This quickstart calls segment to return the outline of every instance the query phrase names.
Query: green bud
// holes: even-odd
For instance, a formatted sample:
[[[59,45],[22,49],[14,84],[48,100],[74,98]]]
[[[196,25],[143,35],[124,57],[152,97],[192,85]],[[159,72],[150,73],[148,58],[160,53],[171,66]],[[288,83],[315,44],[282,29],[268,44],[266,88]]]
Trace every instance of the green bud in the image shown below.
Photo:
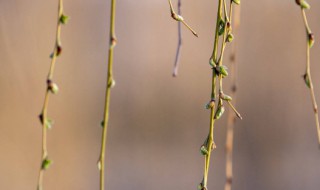
[[[238,5],[240,5],[240,0],[232,0],[232,2]]]
[[[220,36],[224,34],[225,30],[225,23],[220,17],[219,22],[219,26],[218,35]]]
[[[224,77],[228,76],[227,67],[223,65],[218,67],[217,68],[218,73],[222,75]]]
[[[214,62],[213,58],[210,58],[209,63],[210,66],[215,67],[216,67],[216,63]]]
[[[233,34],[229,33],[231,34],[228,34],[226,41],[227,42],[232,42],[234,38]]]
[[[232,101],[232,97],[227,95],[223,93],[220,93],[220,98],[223,100],[228,101]]]
[[[204,145],[202,145],[200,149],[201,154],[204,155],[208,155],[208,150],[206,146]]]
[[[172,13],[172,18],[177,21],[182,21],[185,19],[183,17],[175,13]]]
[[[314,34],[310,32],[308,35],[308,44],[310,48],[314,45],[315,39],[314,38]]]
[[[55,83],[51,81],[49,81],[48,84],[48,89],[51,93],[56,94],[58,93],[59,89],[58,85]]]
[[[310,9],[310,5],[308,4],[309,3],[304,0],[300,0],[300,4],[301,8],[306,9]]]
[[[51,129],[54,123],[54,121],[53,120],[48,118],[47,120],[46,118],[45,125],[46,123],[46,128],[49,129]]]
[[[208,109],[214,108],[215,104],[215,102],[214,101],[210,101],[210,102],[206,104],[205,108]]]
[[[112,80],[109,80],[108,85],[109,88],[113,88],[116,84],[115,80],[114,79],[110,79]]]
[[[69,16],[62,14],[60,17],[60,23],[65,24],[67,24],[69,20]]]
[[[97,165],[99,172],[101,169],[101,162],[102,161],[98,160]]]
[[[308,88],[311,88],[311,85],[308,74],[307,73],[303,75],[304,80],[306,85],[307,85]]]
[[[47,170],[50,166],[52,164],[52,160],[50,160],[47,158],[45,158],[42,162],[41,168],[43,169],[41,170]]]
[[[214,117],[216,119],[220,119],[223,114],[225,110],[224,106],[222,105],[220,105],[217,110]]]
[[[104,126],[104,120],[102,120],[100,124],[103,129]]]

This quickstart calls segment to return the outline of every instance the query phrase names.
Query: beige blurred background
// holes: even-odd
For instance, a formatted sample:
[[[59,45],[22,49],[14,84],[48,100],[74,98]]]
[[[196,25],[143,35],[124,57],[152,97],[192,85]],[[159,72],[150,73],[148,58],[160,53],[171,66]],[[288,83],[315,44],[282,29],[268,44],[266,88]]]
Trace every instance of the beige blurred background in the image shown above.
[[[107,189],[136,190],[195,190],[202,177],[203,159],[198,150],[207,134],[209,125],[209,112],[203,108],[210,96],[210,69],[208,62],[212,49],[217,0],[183,1],[183,15],[199,34],[198,40],[183,26],[184,41],[179,77],[175,79],[171,76],[177,41],[177,23],[170,18],[167,0],[145,1],[122,0],[117,2],[116,30],[118,42],[115,52],[114,72],[117,85],[112,91],[111,116],[107,148]],[[235,131],[234,176],[234,190],[315,190],[320,188],[320,153],[317,147],[316,131],[309,93],[301,77],[305,68],[305,32],[300,11],[293,0],[280,1],[276,0],[242,0],[241,27],[236,39],[238,44],[239,77],[238,108],[244,117],[244,121],[238,121]],[[49,154],[54,161],[52,168],[45,173],[45,190],[79,190],[98,189],[99,181],[96,163],[99,153],[105,87],[110,1],[95,0],[87,1],[81,0],[69,1],[65,0],[65,12],[72,18],[62,31],[63,54],[58,60],[54,78],[62,90],[50,99],[49,116],[55,120],[55,125],[48,135]],[[58,0],[0,0],[0,56],[1,60],[0,81],[0,190],[35,190],[41,154],[41,127],[37,117],[40,112],[44,98],[45,80],[49,67],[49,55],[53,48]],[[213,155],[213,164],[210,171],[209,190],[223,189],[225,178],[225,157],[226,115],[217,124],[215,135],[217,147]],[[312,71],[317,98],[320,103],[320,46],[317,42],[312,50]],[[309,0],[312,8],[307,14],[316,39],[320,39],[320,2]],[[226,78],[224,88],[229,89],[230,79]]]

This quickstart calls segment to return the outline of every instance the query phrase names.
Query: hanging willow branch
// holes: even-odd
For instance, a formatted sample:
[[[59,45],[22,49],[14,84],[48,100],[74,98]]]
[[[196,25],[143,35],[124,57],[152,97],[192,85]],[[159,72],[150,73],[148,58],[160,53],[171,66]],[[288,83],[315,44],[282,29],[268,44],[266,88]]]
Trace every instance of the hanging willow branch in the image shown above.
[[[314,43],[314,35],[309,27],[305,11],[306,9],[310,9],[310,5],[304,0],[296,0],[296,3],[300,6],[303,19],[306,31],[306,57],[306,70],[304,75],[303,76],[304,82],[305,80],[306,85],[310,90],[311,100],[312,98],[313,110],[316,123],[316,127],[318,136],[318,143],[320,146],[320,130],[318,112],[317,102],[316,102],[313,84],[311,76],[310,59],[310,50],[312,47]]]
[[[111,88],[115,86],[115,81],[113,77],[113,63],[114,49],[116,45],[117,42],[115,34],[115,18],[116,4],[116,0],[111,0],[111,4],[110,25],[110,30],[109,34],[110,34],[109,41],[109,45],[108,66],[107,82],[106,86],[105,103],[104,114],[104,118],[102,123],[103,129],[101,141],[101,148],[100,157],[98,162],[98,166],[100,171],[100,190],[104,190],[105,186],[104,180],[105,178],[105,155],[106,149],[107,135],[107,131],[109,119],[109,108],[110,102]]]
[[[236,114],[233,113],[235,112],[229,111],[228,114],[227,126],[227,130],[226,145],[225,144],[226,152],[226,177],[225,190],[231,190],[233,178],[233,156],[234,128],[236,120]],[[233,97],[233,103],[235,104],[235,97],[237,89],[237,70],[236,49],[236,43],[234,42],[232,43],[230,59],[231,65],[231,76],[230,76],[232,84],[231,87],[231,94],[229,94]],[[233,31],[235,34],[240,24],[240,7],[236,9],[235,8],[233,17],[234,19],[234,24]]]
[[[56,32],[56,39],[53,52],[50,56],[51,58],[51,63],[49,71],[47,78],[47,88],[45,94],[45,98],[41,114],[39,116],[40,121],[42,125],[42,149],[41,164],[39,172],[39,176],[38,181],[37,190],[42,190],[43,188],[43,181],[44,171],[47,170],[52,163],[52,159],[51,161],[48,156],[47,143],[47,129],[49,129],[52,127],[53,121],[47,116],[50,93],[55,94],[57,94],[59,89],[57,84],[53,82],[53,75],[57,57],[61,54],[62,50],[61,41],[60,39],[61,27],[62,24],[66,24],[68,20],[68,16],[64,15],[63,12],[63,0],[59,0],[58,11],[58,20]]]
[[[234,107],[231,102],[233,98],[223,93],[223,78],[228,77],[227,67],[223,63],[223,57],[226,45],[228,42],[232,42],[233,38],[232,30],[231,25],[232,11],[232,7],[233,3],[240,4],[240,0],[231,0],[229,5],[229,15],[228,13],[226,0],[219,0],[218,7],[216,23],[215,38],[213,50],[209,63],[212,68],[212,85],[211,100],[206,106],[207,109],[210,109],[210,124],[209,133],[204,143],[200,149],[205,158],[204,171],[204,176],[202,181],[197,188],[200,190],[207,190],[208,178],[209,169],[212,150],[216,147],[214,141],[214,124],[216,120],[220,119],[224,112],[225,111],[224,102],[227,102],[230,107],[241,120],[242,118],[238,111]],[[219,39],[221,40],[220,55],[218,56]],[[217,89],[220,91],[217,93]]]
[[[182,43],[182,36],[181,23],[182,23],[192,32],[194,36],[198,37],[198,34],[186,23],[184,19],[181,15],[181,0],[178,0],[178,13],[175,12],[173,8],[173,6],[171,0],[168,0],[170,7],[171,16],[174,20],[178,21],[178,43],[175,60],[174,65],[173,73],[173,77],[176,77],[178,73],[178,67],[180,58],[180,54]]]

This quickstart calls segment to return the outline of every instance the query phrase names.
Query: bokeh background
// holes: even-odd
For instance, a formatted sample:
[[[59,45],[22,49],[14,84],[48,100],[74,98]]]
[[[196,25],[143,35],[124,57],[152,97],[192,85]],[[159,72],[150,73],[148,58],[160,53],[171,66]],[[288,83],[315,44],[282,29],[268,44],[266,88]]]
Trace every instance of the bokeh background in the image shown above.
[[[171,76],[177,41],[177,23],[170,18],[168,2],[164,0],[144,1],[123,0],[117,2],[116,30],[118,42],[115,52],[115,62],[114,71],[117,84],[112,93],[110,122],[107,147],[107,189],[153,190],[174,189],[195,190],[202,177],[204,161],[198,150],[207,135],[209,124],[209,112],[203,108],[210,98],[210,82],[211,74],[208,62],[212,49],[217,4],[217,0],[195,1],[183,1],[183,17],[200,33],[197,39],[183,26],[183,44],[180,70],[178,79]],[[276,0],[242,0],[241,25],[237,36],[238,52],[237,58],[239,65],[237,107],[245,119],[237,122],[235,131],[234,174],[233,190],[299,190],[304,189],[315,190],[320,188],[320,153],[317,146],[316,130],[309,92],[302,79],[305,68],[305,31],[300,11],[293,0],[280,1]],[[67,189],[78,190],[99,189],[99,174],[96,164],[99,155],[101,131],[100,123],[103,113],[106,75],[110,0],[65,1],[65,13],[71,17],[69,24],[63,27],[62,34],[63,54],[58,60],[54,78],[61,90],[58,95],[52,96],[49,107],[49,116],[55,120],[55,125],[48,135],[49,157],[54,160],[54,164],[45,174],[45,190]],[[54,43],[58,0],[0,0],[0,56],[1,60],[0,79],[0,189],[15,190],[35,190],[41,155],[41,127],[38,118],[44,98],[45,80],[49,67],[49,56]],[[223,189],[225,181],[225,159],[226,115],[216,125],[215,135],[217,147],[213,154],[213,163],[210,171],[209,189]],[[311,52],[312,71],[317,99],[320,103],[320,46],[317,42]],[[320,40],[320,2],[311,0],[312,9],[306,13],[316,38]],[[225,81],[225,90],[230,88],[230,78]],[[230,52],[228,46],[227,57]]]

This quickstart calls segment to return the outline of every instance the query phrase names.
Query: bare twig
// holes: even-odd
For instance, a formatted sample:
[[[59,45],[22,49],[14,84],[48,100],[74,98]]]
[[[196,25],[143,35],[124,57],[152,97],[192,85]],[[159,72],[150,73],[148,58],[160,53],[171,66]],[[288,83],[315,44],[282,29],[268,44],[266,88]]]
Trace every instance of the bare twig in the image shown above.
[[[304,0],[296,0],[296,3],[300,6],[303,19],[306,31],[307,40],[306,43],[306,70],[304,75],[303,75],[305,82],[307,86],[310,90],[311,100],[312,98],[313,110],[315,119],[318,138],[318,143],[320,147],[320,128],[319,123],[318,108],[315,96],[313,82],[312,83],[310,64],[310,50],[314,43],[314,36],[309,26],[306,15],[305,10],[306,9],[310,9],[310,5]]]
[[[52,127],[52,121],[47,116],[50,93],[56,94],[58,92],[58,88],[57,84],[53,82],[53,75],[57,57],[61,54],[62,50],[60,37],[61,29],[61,25],[67,23],[68,18],[67,16],[63,14],[63,0],[59,0],[58,11],[57,27],[56,32],[56,39],[54,47],[53,52],[51,55],[51,62],[49,72],[47,78],[47,89],[46,89],[44,102],[41,114],[39,116],[40,121],[42,125],[42,148],[41,165],[40,167],[38,181],[37,190],[42,190],[43,188],[43,181],[44,171],[49,168],[49,167],[52,162],[48,157],[47,142],[47,129]]]
[[[197,38],[198,36],[198,35],[184,20],[184,18],[180,15],[176,13],[175,12],[173,8],[173,6],[171,0],[168,0],[170,7],[171,17],[175,20],[179,22],[182,22]]]
[[[109,45],[108,66],[107,82],[106,87],[105,102],[104,115],[104,119],[102,123],[103,127],[103,130],[101,142],[101,148],[100,157],[98,162],[100,173],[100,190],[104,190],[105,186],[105,157],[106,147],[107,137],[107,133],[109,118],[109,109],[110,101],[111,89],[115,84],[115,82],[113,76],[113,68],[112,70],[113,64],[114,48],[116,45],[117,39],[116,41],[115,30],[115,18],[116,4],[116,0],[111,0],[111,4],[110,25],[110,30],[109,34],[110,34],[109,41]]]

